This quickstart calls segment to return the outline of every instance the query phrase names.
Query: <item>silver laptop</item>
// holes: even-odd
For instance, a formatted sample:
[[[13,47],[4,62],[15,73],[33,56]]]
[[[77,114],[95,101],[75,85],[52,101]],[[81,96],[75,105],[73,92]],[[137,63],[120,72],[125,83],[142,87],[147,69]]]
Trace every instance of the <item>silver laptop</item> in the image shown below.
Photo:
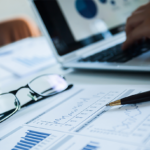
[[[121,50],[121,46],[126,38],[124,28],[125,30],[125,26],[126,20],[136,8],[150,1],[148,0],[30,0],[39,22],[41,28],[48,41],[50,46],[54,53],[57,59],[62,65],[63,67],[68,68],[86,69],[107,70],[134,71],[150,71],[150,58],[149,43],[144,42],[139,45],[134,45],[125,52]]]

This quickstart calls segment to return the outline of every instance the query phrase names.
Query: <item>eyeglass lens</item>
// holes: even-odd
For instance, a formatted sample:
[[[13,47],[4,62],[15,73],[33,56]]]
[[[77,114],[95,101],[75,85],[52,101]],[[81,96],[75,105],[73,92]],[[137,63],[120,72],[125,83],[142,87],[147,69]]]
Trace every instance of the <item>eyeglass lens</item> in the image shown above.
[[[15,95],[11,94],[3,94],[5,95],[0,95],[0,120],[1,120],[5,117],[7,116],[5,115],[10,115],[8,113],[8,110],[10,114],[14,112],[17,108],[18,103],[17,105],[16,100],[16,99]],[[6,113],[7,111],[7,114]]]
[[[65,79],[58,75],[46,75],[39,77],[33,80],[29,83],[30,88],[34,91],[40,95],[45,96],[47,96],[55,94],[61,92],[67,88],[68,86],[68,85]]]

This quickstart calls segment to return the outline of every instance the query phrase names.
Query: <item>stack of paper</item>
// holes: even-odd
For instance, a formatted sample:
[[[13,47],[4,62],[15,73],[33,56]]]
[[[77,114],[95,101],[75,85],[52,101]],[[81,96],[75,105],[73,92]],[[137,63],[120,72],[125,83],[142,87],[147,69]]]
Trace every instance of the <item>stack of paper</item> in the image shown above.
[[[11,73],[7,71],[2,68],[0,68],[0,80],[3,79],[7,78],[11,76],[13,75]]]
[[[0,54],[0,65],[9,70],[15,74],[19,76],[23,76],[34,72],[46,67],[53,65],[56,61],[53,55],[45,38],[44,37],[41,37],[37,38],[28,38],[18,42],[14,43],[10,45],[6,46],[2,50]]]
[[[0,145],[1,149],[10,150],[16,150],[20,149],[25,150],[150,150],[150,102],[144,103],[121,106],[110,107],[106,107],[106,104],[112,101],[131,95],[149,90],[149,86],[140,86],[140,88],[137,86],[91,86],[93,85],[87,86],[74,86],[74,88],[68,91],[64,92],[59,95],[52,97],[30,106],[23,109],[15,115],[0,125]]]

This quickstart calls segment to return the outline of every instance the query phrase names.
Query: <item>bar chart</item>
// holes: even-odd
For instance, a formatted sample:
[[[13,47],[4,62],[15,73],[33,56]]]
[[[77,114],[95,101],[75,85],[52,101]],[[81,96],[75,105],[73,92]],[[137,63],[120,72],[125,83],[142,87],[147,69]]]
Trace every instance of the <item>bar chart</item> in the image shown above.
[[[99,143],[95,142],[93,142],[91,141],[90,143],[85,146],[82,150],[98,150],[99,146]]]
[[[2,141],[0,139],[0,150],[4,148],[1,148],[2,145],[5,145],[5,150],[46,150],[50,148],[48,147],[59,147],[61,144],[62,141],[62,144],[68,141],[73,137],[69,135],[69,136],[61,132],[56,132],[56,131],[39,128],[24,126],[16,128],[14,131],[13,131],[8,134],[8,138],[6,138],[4,137]],[[56,150],[55,148],[54,150]],[[60,144],[57,144],[58,143]]]
[[[19,150],[17,149],[22,150],[29,150],[41,142],[45,139],[51,135],[49,134],[40,132],[29,130],[26,132],[26,136],[21,138],[21,139],[17,144],[12,150]]]

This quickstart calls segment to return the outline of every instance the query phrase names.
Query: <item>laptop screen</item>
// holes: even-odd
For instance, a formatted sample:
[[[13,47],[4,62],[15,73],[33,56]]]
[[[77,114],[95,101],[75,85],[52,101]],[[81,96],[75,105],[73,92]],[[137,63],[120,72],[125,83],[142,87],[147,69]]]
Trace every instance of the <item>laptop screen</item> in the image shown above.
[[[141,5],[150,1],[148,0],[34,0],[35,5],[47,29],[57,51],[60,56],[64,55],[76,50],[87,46],[108,38],[110,38],[116,34],[120,33],[120,32],[124,31],[125,27],[125,23],[128,16],[130,16],[133,11]]]

